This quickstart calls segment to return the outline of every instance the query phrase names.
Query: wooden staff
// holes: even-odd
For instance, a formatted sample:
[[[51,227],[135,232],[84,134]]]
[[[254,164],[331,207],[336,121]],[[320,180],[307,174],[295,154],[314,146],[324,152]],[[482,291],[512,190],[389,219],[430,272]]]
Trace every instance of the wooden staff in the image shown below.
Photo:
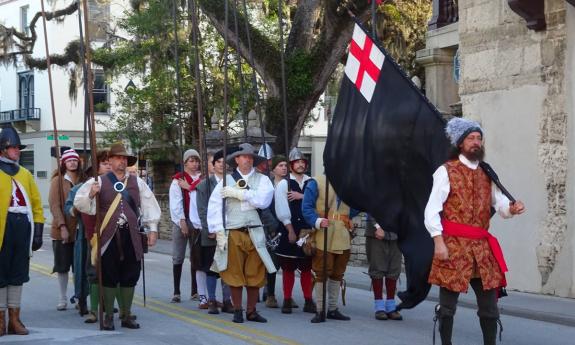
[[[41,0],[41,8],[42,12],[43,24],[45,47],[47,68],[49,84],[49,90],[51,107],[53,126],[53,135],[55,143],[55,154],[57,162],[58,182],[58,191],[60,203],[60,210],[64,216],[63,206],[64,208],[64,202],[62,174],[60,167],[60,157],[59,136],[57,126],[55,106],[53,91],[53,87],[51,69],[51,63],[48,40],[47,32],[46,15],[44,3],[44,0]]]
[[[96,140],[94,112],[93,91],[93,75],[90,71],[86,71],[86,82],[88,86],[89,117],[90,119],[90,146],[93,168],[92,170],[95,183],[98,183],[98,167],[96,166],[97,162],[97,145]],[[103,291],[102,278],[101,255],[102,248],[100,231],[101,221],[99,206],[100,203],[99,194],[95,196],[96,208],[96,214],[95,231],[97,243],[97,248],[98,254],[97,256],[96,267],[98,279],[99,293],[99,305],[98,314],[100,330],[103,330]],[[89,12],[86,0],[82,2],[84,14],[85,54],[82,58],[85,59],[85,65],[89,68],[91,65],[91,53],[89,24]]]
[[[176,81],[176,110],[178,118],[179,130],[179,138],[180,156],[180,173],[184,179],[184,169],[183,152],[184,154],[183,145],[183,123],[180,106],[181,105],[180,88],[180,72],[179,49],[178,31],[177,20],[178,13],[177,4],[177,0],[172,1],[173,8],[172,17],[173,17],[174,35],[174,41],[175,45],[174,52],[175,65]]]
[[[199,33],[196,0],[191,0],[192,22],[192,38],[194,49],[194,73],[196,88],[197,115],[198,117],[198,133],[200,153],[202,156],[202,176],[207,179],[208,189],[210,191],[210,182],[208,173],[207,148],[205,137],[204,115],[203,110],[203,103],[200,66],[200,56]]]
[[[284,125],[284,139],[285,157],[289,160],[289,149],[288,130],[287,107],[287,89],[286,85],[285,62],[285,51],[283,33],[283,0],[278,0],[279,7],[278,12],[279,14],[278,19],[279,23],[280,41],[281,70],[282,88],[282,105]],[[290,169],[288,164],[288,171],[285,178],[287,183],[288,192],[292,191],[291,190],[290,181]]]
[[[224,42],[225,40],[224,49],[224,114],[223,112],[224,120],[224,125],[223,154],[224,158],[223,163],[224,172],[222,184],[223,188],[227,187],[226,186],[227,174],[227,164],[226,160],[227,156],[228,125],[228,105],[229,101],[228,96],[228,46],[229,48],[228,39],[228,35],[229,15],[228,10],[229,5],[228,0],[225,0],[225,19]],[[222,208],[223,228],[226,229],[226,199],[223,197]]]

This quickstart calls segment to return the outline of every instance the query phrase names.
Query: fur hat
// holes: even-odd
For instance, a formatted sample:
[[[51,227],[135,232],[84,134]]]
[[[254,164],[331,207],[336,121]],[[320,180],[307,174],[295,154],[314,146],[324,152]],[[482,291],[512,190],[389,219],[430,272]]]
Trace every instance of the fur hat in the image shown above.
[[[201,161],[200,155],[199,154],[196,150],[192,149],[190,149],[186,151],[185,152],[183,155],[183,162],[186,163],[189,158],[194,157]]]
[[[475,121],[467,119],[462,118],[454,117],[447,123],[445,131],[449,140],[453,146],[459,146],[468,135],[473,132],[479,132],[483,137],[483,131],[480,125]]]

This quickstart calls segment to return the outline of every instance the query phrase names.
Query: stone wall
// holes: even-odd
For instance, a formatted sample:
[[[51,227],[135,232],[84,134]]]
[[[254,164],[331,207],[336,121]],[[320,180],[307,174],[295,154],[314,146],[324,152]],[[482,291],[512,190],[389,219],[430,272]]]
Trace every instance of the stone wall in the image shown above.
[[[526,215],[504,222],[494,219],[491,230],[498,235],[504,249],[510,270],[508,277],[510,287],[522,290],[573,296],[573,259],[569,256],[559,265],[562,252],[572,252],[574,244],[566,241],[574,229],[567,226],[568,205],[566,195],[568,168],[568,144],[567,124],[573,120],[568,118],[566,68],[567,31],[566,8],[569,4],[562,0],[547,0],[545,9],[547,29],[539,32],[528,30],[523,19],[512,11],[505,0],[459,0],[459,26],[460,50],[462,61],[460,91],[464,116],[478,120],[482,123],[485,133],[487,159],[494,167],[509,190],[526,203]]]
[[[162,211],[162,215],[158,229],[159,231],[159,238],[169,240],[171,240],[172,236],[171,232],[172,230],[172,224],[170,216],[169,203],[169,199],[168,194],[156,194],[156,198],[159,204]]]
[[[365,236],[365,232],[367,225],[367,215],[363,213],[353,219],[353,222],[356,227],[356,235],[352,241],[351,254],[349,264],[355,266],[368,266],[365,244],[366,240]]]

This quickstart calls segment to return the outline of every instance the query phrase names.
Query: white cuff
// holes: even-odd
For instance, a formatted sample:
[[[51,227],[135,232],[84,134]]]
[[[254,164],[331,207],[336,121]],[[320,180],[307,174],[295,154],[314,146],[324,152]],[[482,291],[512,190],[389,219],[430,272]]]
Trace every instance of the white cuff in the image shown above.
[[[324,218],[320,218],[319,216],[316,220],[315,224],[315,228],[319,230],[320,228],[321,230],[321,223]]]

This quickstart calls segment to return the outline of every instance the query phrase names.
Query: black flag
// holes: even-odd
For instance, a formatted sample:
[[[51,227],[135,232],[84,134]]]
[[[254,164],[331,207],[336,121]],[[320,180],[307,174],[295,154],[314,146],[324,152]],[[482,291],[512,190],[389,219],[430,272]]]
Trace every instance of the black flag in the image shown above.
[[[374,217],[384,230],[398,233],[400,248],[404,256],[407,279],[407,290],[398,294],[402,301],[398,308],[412,308],[425,299],[430,287],[427,281],[433,255],[433,242],[424,225],[424,210],[433,184],[432,175],[437,168],[446,161],[450,145],[444,131],[445,122],[441,115],[410,80],[382,47],[378,46],[366,31],[356,24],[338,99],[324,152],[324,162],[327,176],[339,196],[351,207],[367,212]]]

